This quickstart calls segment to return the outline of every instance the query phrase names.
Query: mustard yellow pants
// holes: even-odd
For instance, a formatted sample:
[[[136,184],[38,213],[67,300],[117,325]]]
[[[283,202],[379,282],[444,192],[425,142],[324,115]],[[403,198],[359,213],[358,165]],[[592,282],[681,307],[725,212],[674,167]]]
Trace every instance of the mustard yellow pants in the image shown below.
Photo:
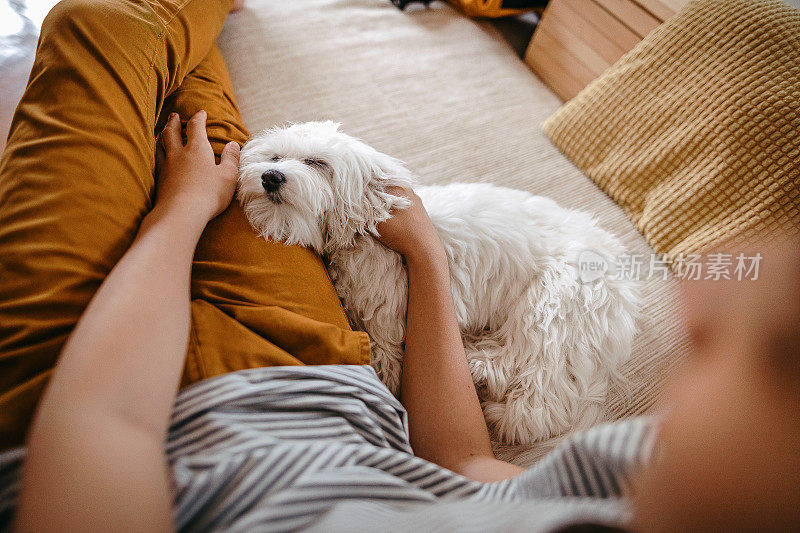
[[[14,116],[6,148],[0,160],[0,449],[20,444],[60,350],[95,291],[132,242],[142,218],[153,205],[156,137],[170,111],[178,112],[184,120],[202,108],[208,112],[208,135],[217,154],[229,139],[244,143],[248,136],[239,114],[225,64],[215,44],[233,0],[64,0],[55,6],[44,22],[29,83]],[[308,250],[265,241],[255,236],[236,202],[207,226],[194,257],[192,290],[192,327],[182,385],[220,374],[257,366],[311,364],[365,364],[370,359],[367,335],[352,331],[320,258]]]

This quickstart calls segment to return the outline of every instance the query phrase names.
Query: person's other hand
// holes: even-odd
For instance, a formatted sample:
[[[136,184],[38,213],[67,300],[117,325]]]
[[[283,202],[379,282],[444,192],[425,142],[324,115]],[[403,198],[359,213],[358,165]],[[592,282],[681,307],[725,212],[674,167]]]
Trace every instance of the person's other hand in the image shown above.
[[[445,259],[444,251],[440,238],[429,217],[419,197],[409,188],[391,187],[387,191],[395,195],[407,198],[413,203],[409,208],[392,210],[392,217],[388,220],[377,225],[379,235],[375,237],[385,246],[401,254],[407,262],[422,260],[427,261]]]
[[[160,170],[156,185],[156,207],[168,210],[176,209],[203,219],[203,225],[224,210],[229,204],[235,191],[240,149],[238,144],[234,142],[228,143],[222,151],[220,163],[216,164],[213,151],[206,133],[206,111],[200,111],[189,120],[186,127],[187,139],[186,146],[182,141],[179,115],[173,113],[169,118],[166,126],[158,138]]]

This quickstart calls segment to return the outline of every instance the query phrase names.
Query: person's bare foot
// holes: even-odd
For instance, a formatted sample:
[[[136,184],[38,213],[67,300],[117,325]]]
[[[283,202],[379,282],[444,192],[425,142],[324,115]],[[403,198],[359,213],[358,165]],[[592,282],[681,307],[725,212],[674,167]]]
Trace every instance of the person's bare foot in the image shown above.
[[[232,13],[236,12],[242,9],[245,3],[245,0],[235,0],[233,5],[230,11]]]

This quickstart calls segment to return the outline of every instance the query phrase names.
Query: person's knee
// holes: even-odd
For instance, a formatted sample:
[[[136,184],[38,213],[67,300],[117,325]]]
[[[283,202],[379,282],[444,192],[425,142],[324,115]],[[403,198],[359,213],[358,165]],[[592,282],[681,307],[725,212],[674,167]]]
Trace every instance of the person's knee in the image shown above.
[[[48,35],[53,32],[68,30],[72,28],[77,24],[82,24],[96,19],[109,10],[103,7],[103,0],[60,0],[49,12],[45,18],[42,27],[42,36]],[[114,2],[108,2],[113,6]]]
[[[151,27],[154,16],[151,9],[143,2],[125,2],[114,0],[61,0],[52,8],[43,21],[40,40],[44,42],[68,36],[80,36],[82,42],[90,42],[104,35],[114,35],[121,40],[129,33],[128,29],[138,29],[143,23]]]

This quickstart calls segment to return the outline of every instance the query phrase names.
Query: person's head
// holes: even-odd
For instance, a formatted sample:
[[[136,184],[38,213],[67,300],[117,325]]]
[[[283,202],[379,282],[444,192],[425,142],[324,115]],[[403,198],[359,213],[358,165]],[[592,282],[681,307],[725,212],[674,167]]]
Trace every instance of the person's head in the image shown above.
[[[641,474],[634,486],[635,529],[645,531],[719,530],[724,531],[794,529],[800,527],[800,245],[796,241],[777,251],[763,254],[758,280],[706,281],[686,284],[687,320],[692,346],[691,354],[665,392],[663,425],[652,465]]]

